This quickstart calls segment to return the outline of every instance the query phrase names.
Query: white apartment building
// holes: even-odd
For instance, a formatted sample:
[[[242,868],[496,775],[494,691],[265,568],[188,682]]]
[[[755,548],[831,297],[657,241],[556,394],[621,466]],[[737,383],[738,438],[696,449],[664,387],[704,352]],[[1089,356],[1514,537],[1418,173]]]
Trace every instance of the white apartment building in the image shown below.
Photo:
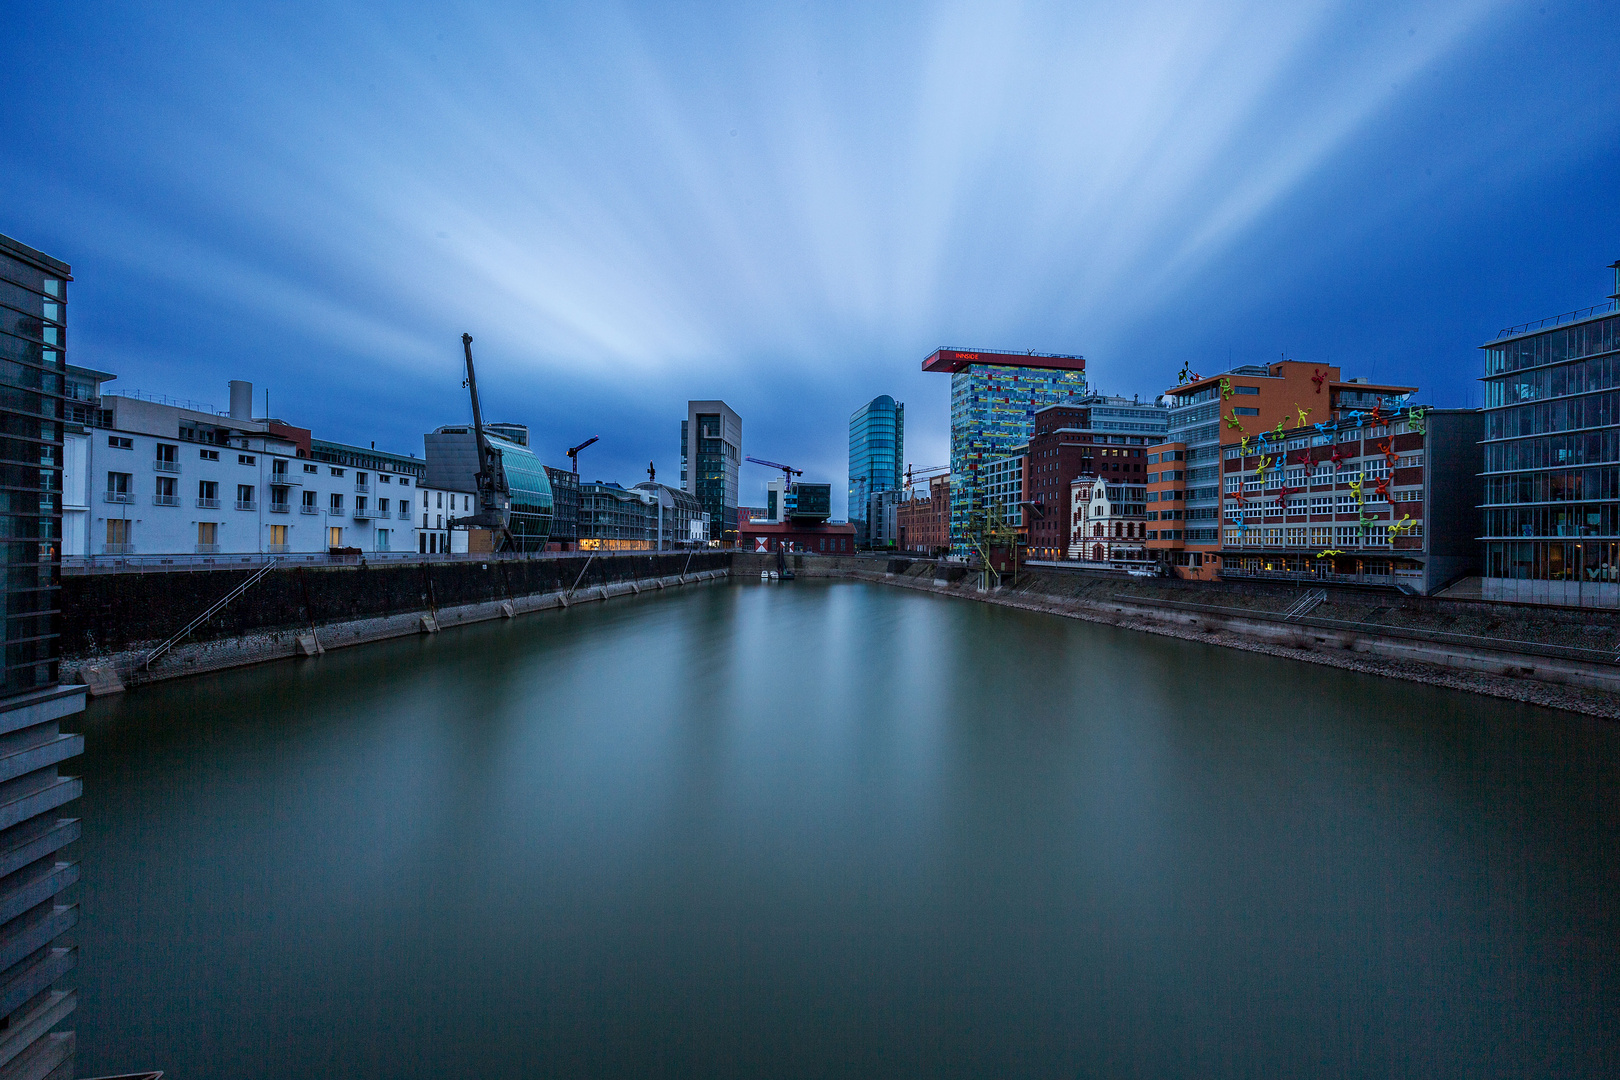
[[[311,439],[307,430],[252,416],[252,385],[232,381],[230,413],[220,415],[199,404],[147,400],[100,391],[110,374],[72,367],[68,375],[70,406],[65,441],[63,554],[68,557],[154,555],[299,554],[412,552],[419,549],[414,511],[425,462],[415,458]]]
[[[1122,502],[1129,489],[1117,484],[1111,486],[1105,477],[1079,477],[1071,482],[1071,503],[1073,507],[1067,552],[1068,559],[1119,565],[1145,564],[1148,560],[1145,546],[1146,522],[1143,504]]]

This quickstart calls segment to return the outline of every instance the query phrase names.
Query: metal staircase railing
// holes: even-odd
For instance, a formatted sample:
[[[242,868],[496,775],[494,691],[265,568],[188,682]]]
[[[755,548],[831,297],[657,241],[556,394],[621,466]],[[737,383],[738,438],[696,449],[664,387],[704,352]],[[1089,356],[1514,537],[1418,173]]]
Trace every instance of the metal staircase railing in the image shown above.
[[[187,624],[182,629],[148,653],[141,665],[143,669],[149,670],[151,664],[194,630],[241,595],[277,566],[279,560],[272,559],[234,588],[229,593]]]
[[[1329,598],[1325,589],[1316,588],[1309,591],[1296,602],[1282,617],[1286,620],[1302,617],[1308,614]]]

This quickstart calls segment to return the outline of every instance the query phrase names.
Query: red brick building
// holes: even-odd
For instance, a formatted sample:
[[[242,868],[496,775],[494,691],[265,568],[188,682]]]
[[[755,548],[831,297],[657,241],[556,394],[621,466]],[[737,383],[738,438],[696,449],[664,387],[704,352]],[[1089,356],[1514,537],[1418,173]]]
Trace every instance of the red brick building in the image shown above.
[[[1029,558],[1055,561],[1067,557],[1074,509],[1071,493],[1072,482],[1081,478],[1100,478],[1109,484],[1126,486],[1120,501],[1135,504],[1145,501],[1145,446],[1162,438],[1167,410],[1154,404],[1100,395],[1089,395],[1037,410],[1028,449],[1028,477],[1026,492]]]
[[[950,548],[950,500],[951,476],[942,476],[930,479],[925,493],[919,486],[908,490],[905,499],[898,504],[896,512],[896,541],[899,550],[933,555],[942,554]]]

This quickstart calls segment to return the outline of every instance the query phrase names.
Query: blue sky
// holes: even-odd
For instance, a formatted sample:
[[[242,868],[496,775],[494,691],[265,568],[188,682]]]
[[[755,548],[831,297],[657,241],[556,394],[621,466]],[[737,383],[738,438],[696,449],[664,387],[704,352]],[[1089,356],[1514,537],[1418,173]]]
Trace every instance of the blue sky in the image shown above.
[[[649,458],[673,482],[685,399],[722,396],[744,416],[745,452],[794,464],[842,489],[850,411],[881,392],[908,404],[907,460],[926,466],[946,461],[948,378],[920,374],[920,359],[941,344],[1084,353],[1097,390],[1160,393],[1184,361],[1203,370],[1288,356],[1416,385],[1438,406],[1477,403],[1478,345],[1502,326],[1596,303],[1612,290],[1606,264],[1620,258],[1620,9],[1611,3],[1459,3],[954,3],[318,5],[8,4],[1,88],[0,230],[73,263],[71,360],[120,373],[117,385],[224,404],[230,377],[270,388],[274,413],[327,437],[420,454],[422,432],[469,415],[460,387],[460,333],[473,332],[488,415],[530,422],[547,461],[590,434],[603,438],[581,458],[586,479],[640,480]],[[769,470],[745,467],[743,501],[760,501]]]

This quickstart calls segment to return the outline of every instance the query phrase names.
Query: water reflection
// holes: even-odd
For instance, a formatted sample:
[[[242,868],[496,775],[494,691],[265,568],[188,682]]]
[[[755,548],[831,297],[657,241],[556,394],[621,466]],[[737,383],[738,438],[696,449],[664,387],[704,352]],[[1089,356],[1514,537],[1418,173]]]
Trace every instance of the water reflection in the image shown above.
[[[870,586],[799,582],[710,588],[573,609],[152,689],[94,706],[87,725],[79,1070],[150,1060],[177,1076],[873,1075],[896,1076],[1608,1075],[1618,1069],[1617,733],[1580,717],[1185,642]]]

